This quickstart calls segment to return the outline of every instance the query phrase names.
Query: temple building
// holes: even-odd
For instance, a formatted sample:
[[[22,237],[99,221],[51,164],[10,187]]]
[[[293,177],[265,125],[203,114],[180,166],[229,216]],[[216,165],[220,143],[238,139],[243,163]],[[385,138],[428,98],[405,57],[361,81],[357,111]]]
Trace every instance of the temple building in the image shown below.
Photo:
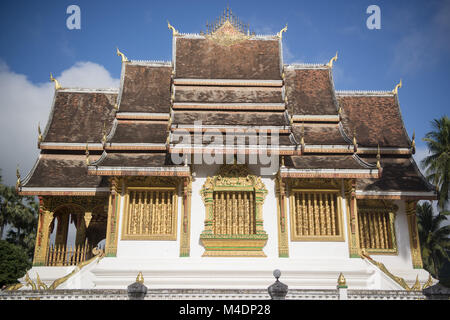
[[[149,289],[193,289],[200,295],[210,289],[237,290],[265,290],[273,281],[272,270],[281,269],[283,282],[291,289],[335,290],[339,274],[344,274],[349,289],[415,291],[430,285],[434,281],[423,268],[415,214],[417,201],[437,199],[435,189],[421,174],[412,156],[415,152],[414,133],[410,139],[402,119],[398,95],[401,83],[388,91],[336,91],[333,80],[333,65],[337,63],[338,55],[323,64],[284,64],[282,38],[287,26],[275,35],[256,35],[227,9],[221,17],[199,34],[182,33],[168,23],[172,39],[172,61],[131,61],[117,48],[121,62],[121,76],[119,89],[96,89],[66,88],[55,79],[55,93],[47,127],[38,136],[39,159],[25,178],[18,175],[17,188],[20,194],[39,196],[40,210],[33,266],[15,289],[125,289],[141,271]],[[68,243],[70,225],[76,228],[73,244]]]

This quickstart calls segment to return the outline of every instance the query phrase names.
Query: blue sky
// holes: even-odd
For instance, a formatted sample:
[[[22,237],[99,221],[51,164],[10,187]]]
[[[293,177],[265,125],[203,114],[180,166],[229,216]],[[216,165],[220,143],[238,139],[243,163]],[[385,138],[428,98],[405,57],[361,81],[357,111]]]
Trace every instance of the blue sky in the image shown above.
[[[448,72],[450,68],[450,1],[366,1],[362,0],[322,1],[141,1],[134,0],[122,1],[103,0],[89,1],[30,1],[16,0],[0,2],[0,149],[0,166],[4,182],[14,185],[16,164],[20,165],[22,177],[30,170],[37,156],[37,122],[44,130],[53,96],[52,85],[48,82],[50,72],[66,86],[106,87],[117,86],[120,75],[121,63],[115,52],[117,45],[130,59],[157,60],[171,60],[171,33],[167,28],[167,19],[181,32],[196,33],[205,29],[205,23],[219,16],[228,3],[235,14],[258,34],[275,34],[288,22],[288,31],[283,35],[284,63],[304,62],[319,63],[327,62],[338,50],[339,58],[333,70],[336,90],[392,90],[401,77],[403,84],[399,96],[404,121],[408,132],[416,131],[418,153],[423,153],[424,145],[421,139],[430,128],[429,121],[447,114],[450,98],[450,82]],[[77,4],[81,10],[81,30],[70,30],[66,28],[67,6]],[[367,7],[374,4],[381,8],[381,30],[370,30],[366,27]]]

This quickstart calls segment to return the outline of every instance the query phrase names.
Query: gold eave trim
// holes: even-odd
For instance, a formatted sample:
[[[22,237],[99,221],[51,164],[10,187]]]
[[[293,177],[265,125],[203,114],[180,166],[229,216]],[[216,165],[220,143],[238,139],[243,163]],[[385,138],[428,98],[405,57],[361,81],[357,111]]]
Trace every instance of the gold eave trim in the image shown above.
[[[255,87],[259,86],[282,87],[283,85],[283,80],[251,80],[229,79],[184,79],[180,78],[178,79],[174,79],[173,81],[175,85],[196,85],[219,86],[250,86]]]
[[[409,148],[399,148],[381,147],[379,150],[380,150],[380,154],[391,154],[408,155],[412,154],[411,149]],[[378,152],[378,148],[376,147],[358,147],[357,152],[359,154],[371,154],[376,155]]]
[[[352,170],[344,169],[294,169],[280,168],[281,177],[286,178],[379,178],[379,173],[377,169],[356,169]]]
[[[104,188],[56,188],[34,187],[21,187],[18,193],[21,195],[46,195],[69,196],[67,195],[76,196],[91,196],[99,194],[107,194],[111,191],[108,187]]]
[[[353,154],[354,152],[354,146],[352,145],[305,145],[304,150],[303,148],[303,153],[342,153]]]
[[[116,119],[121,120],[127,119],[134,120],[168,120],[170,117],[169,113],[145,113],[125,112],[121,112],[116,114]]]
[[[163,151],[167,149],[167,146],[164,144],[149,144],[141,143],[143,144],[137,143],[133,144],[109,143],[105,146],[105,150],[156,150]]]
[[[337,123],[341,120],[340,119],[339,115],[293,115],[292,120],[295,122],[333,122]]]
[[[111,176],[168,176],[187,177],[191,176],[190,169],[189,167],[168,168],[164,167],[149,167],[145,168],[131,167],[88,167],[88,175]]]
[[[172,108],[176,110],[183,109],[209,110],[237,110],[260,111],[262,110],[265,111],[271,110],[276,111],[285,111],[285,103],[184,103],[180,102],[173,104]]]
[[[415,192],[393,191],[392,192],[386,191],[370,191],[356,190],[356,199],[381,199],[404,200],[437,200],[437,196],[435,192]]]
[[[39,148],[42,150],[86,150],[86,143],[59,143],[43,142],[45,143],[40,143]],[[102,144],[98,143],[90,143],[92,144],[88,144],[88,149],[92,151],[104,150]]]

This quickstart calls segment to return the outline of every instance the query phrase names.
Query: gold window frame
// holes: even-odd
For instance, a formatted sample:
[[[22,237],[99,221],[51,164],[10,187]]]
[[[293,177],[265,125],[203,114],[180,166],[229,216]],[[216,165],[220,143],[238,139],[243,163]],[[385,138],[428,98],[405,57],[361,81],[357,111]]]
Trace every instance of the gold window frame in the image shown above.
[[[127,187],[125,195],[125,202],[124,215],[122,227],[122,235],[121,240],[156,240],[173,241],[177,240],[177,229],[178,207],[178,195],[176,187],[144,187],[135,186],[131,187]],[[154,191],[165,192],[170,191],[173,193],[172,198],[172,223],[171,228],[172,232],[169,234],[128,234],[128,224],[131,207],[130,204],[130,191]]]
[[[344,242],[345,238],[343,224],[342,203],[342,199],[341,190],[337,189],[312,189],[298,188],[294,188],[290,190],[289,198],[290,224],[291,241],[296,242],[307,241],[314,242]],[[295,194],[300,192],[317,193],[331,193],[336,195],[336,209],[337,227],[338,235],[297,235],[295,212],[296,214]]]
[[[357,201],[358,207],[357,220],[358,218],[359,236],[359,244],[361,248],[365,250],[368,254],[377,255],[398,255],[398,249],[395,228],[396,213],[399,208],[395,205],[391,203],[381,200],[362,200]],[[390,239],[392,244],[392,248],[388,249],[384,249],[368,248],[361,247],[363,222],[360,219],[360,212],[378,212],[382,212],[389,215]]]

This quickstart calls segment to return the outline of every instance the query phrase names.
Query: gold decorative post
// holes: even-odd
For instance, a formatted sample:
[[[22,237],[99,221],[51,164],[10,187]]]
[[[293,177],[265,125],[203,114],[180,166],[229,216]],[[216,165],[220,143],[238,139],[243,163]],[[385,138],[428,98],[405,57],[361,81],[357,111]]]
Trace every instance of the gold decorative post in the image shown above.
[[[110,179],[111,190],[109,199],[107,229],[105,248],[105,255],[108,257],[115,257],[117,252],[118,232],[120,207],[121,201],[121,187],[122,179],[114,177]]]
[[[356,187],[356,181],[352,180],[349,188],[347,192],[347,198],[346,196],[347,204],[347,219],[349,248],[349,252],[350,258],[360,258],[359,250],[360,252],[359,240],[357,212]]]
[[[190,253],[190,225],[191,205],[192,183],[192,178],[188,176],[184,181],[182,208],[182,220],[180,242],[180,257],[189,257]]]
[[[419,269],[423,268],[423,264],[421,255],[420,244],[417,227],[416,216],[416,209],[417,201],[405,201],[405,206],[407,218],[409,232],[410,244],[411,255],[412,263],[414,268]]]
[[[277,206],[278,233],[278,247],[279,257],[289,257],[289,250],[288,239],[286,215],[285,196],[286,194],[285,185],[278,173],[275,183]]]
[[[49,233],[50,225],[53,220],[53,212],[49,211],[45,205],[45,201],[43,197],[39,197],[39,206],[40,204],[39,213],[39,217],[38,228],[36,236],[35,250],[34,255],[33,262],[33,266],[44,266],[46,261],[47,254],[49,241]]]

